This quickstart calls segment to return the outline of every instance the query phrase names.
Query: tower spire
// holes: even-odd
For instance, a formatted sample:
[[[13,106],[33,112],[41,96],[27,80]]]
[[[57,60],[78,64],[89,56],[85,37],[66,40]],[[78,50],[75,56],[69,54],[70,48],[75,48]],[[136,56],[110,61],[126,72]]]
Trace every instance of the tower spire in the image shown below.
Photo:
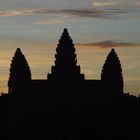
[[[60,39],[56,49],[55,60],[55,66],[52,66],[51,70],[51,74],[48,74],[48,79],[54,79],[65,80],[76,79],[74,80],[84,79],[84,75],[82,74],[80,74],[80,66],[77,66],[77,55],[75,54],[76,50],[74,47],[73,41],[69,35],[68,30],[65,28]]]
[[[109,88],[116,92],[120,92],[123,93],[123,82],[122,69],[121,64],[119,58],[116,53],[114,48],[113,48],[107,57],[107,58],[104,64],[101,75],[101,80],[109,86]]]
[[[23,81],[27,81],[26,82],[30,80],[31,80],[31,73],[30,68],[27,61],[25,57],[22,53],[20,49],[21,48],[17,48],[17,49],[11,62],[10,69],[9,82],[8,80],[9,93],[13,93],[17,85],[18,84],[22,83],[23,85]]]

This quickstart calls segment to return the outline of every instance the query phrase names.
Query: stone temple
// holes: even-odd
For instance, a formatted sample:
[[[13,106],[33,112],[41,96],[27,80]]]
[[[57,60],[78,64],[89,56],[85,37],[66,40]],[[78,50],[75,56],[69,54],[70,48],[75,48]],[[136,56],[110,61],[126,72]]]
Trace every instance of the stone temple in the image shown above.
[[[106,59],[101,72],[101,79],[97,80],[87,80],[81,72],[81,68],[77,63],[77,56],[73,41],[69,34],[67,29],[64,29],[56,49],[54,65],[51,68],[51,72],[43,79],[32,79],[30,67],[25,57],[18,47],[11,61],[9,78],[8,83],[8,94],[3,94],[0,99],[1,101],[1,111],[5,115],[1,115],[1,122],[0,128],[4,135],[5,136],[9,137],[10,140],[26,140],[30,139],[41,140],[52,140],[56,138],[51,136],[65,136],[65,137],[59,139],[72,139],[74,137],[66,138],[66,136],[81,136],[75,139],[85,139],[89,138],[102,140],[105,139],[126,139],[128,132],[135,133],[138,131],[134,129],[134,124],[139,121],[140,115],[135,109],[135,111],[128,105],[131,101],[131,105],[136,108],[140,107],[138,99],[130,96],[123,91],[124,84],[123,82],[122,69],[120,61],[114,49],[111,50]],[[133,117],[136,121],[132,123],[128,123]],[[133,116],[134,113],[138,115]],[[128,136],[129,139],[132,136]]]

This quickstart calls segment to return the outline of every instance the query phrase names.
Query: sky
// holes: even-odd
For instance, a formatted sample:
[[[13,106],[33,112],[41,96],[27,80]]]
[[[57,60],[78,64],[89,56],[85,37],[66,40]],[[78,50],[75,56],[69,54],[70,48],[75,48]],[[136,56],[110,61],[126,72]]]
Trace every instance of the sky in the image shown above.
[[[78,63],[81,67],[81,72],[85,74],[86,79],[100,79],[102,67],[108,54],[113,47],[114,47],[120,59],[122,66],[124,81],[124,91],[134,95],[139,95],[140,93],[140,19],[140,0],[66,0],[1,0],[0,3],[0,92],[7,92],[7,83],[9,76],[9,71],[11,60],[17,48],[20,48],[25,56],[30,66],[32,73],[32,79],[47,79],[47,73],[51,71],[51,66],[54,65],[54,56],[57,45],[64,28],[68,28],[70,35],[74,42],[78,59]]]

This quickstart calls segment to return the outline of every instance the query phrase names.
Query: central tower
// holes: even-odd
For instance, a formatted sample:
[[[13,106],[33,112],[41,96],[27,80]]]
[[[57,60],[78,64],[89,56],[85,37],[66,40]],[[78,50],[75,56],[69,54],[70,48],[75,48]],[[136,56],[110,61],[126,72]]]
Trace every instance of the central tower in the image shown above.
[[[73,41],[69,35],[68,30],[65,28],[60,39],[56,49],[55,60],[55,66],[52,66],[51,70],[51,74],[50,72],[47,77],[49,81],[50,80],[84,80],[84,74],[81,74],[80,71],[80,66],[77,66],[77,55],[75,53],[76,49],[74,47]]]

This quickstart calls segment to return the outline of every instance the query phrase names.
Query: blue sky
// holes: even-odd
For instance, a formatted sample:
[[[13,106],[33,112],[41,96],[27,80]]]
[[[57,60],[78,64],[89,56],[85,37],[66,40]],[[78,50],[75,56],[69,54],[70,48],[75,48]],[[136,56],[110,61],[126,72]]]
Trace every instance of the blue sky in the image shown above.
[[[1,68],[0,73],[1,86],[0,91],[6,92],[6,84],[8,79],[10,62],[15,51],[20,46],[28,61],[32,70],[32,77],[36,79],[46,78],[52,64],[53,65],[55,49],[62,32],[64,28],[68,28],[71,36],[73,39],[77,49],[78,59],[78,64],[80,64],[83,72],[88,79],[100,79],[101,68],[111,48],[115,48],[119,56],[122,63],[125,83],[125,91],[135,95],[139,95],[140,85],[140,27],[139,29],[140,21],[140,0],[117,0],[119,1],[111,0],[42,0],[5,0],[0,2],[0,64]]]

